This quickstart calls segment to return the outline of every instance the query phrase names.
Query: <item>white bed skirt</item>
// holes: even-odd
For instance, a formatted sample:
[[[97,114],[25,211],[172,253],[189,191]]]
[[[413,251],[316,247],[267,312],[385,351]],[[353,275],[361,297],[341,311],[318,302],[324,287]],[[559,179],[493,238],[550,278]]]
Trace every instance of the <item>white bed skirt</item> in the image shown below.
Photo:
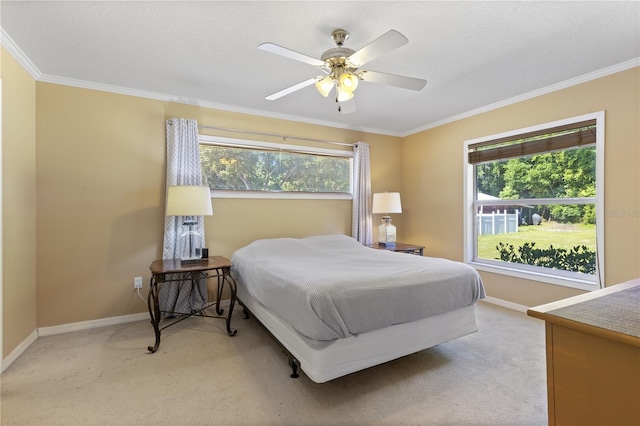
[[[242,285],[238,285],[238,298],[299,362],[302,370],[314,382],[321,383],[395,359],[477,331],[475,312],[475,304],[454,311],[409,323],[395,325],[382,329],[344,338],[327,341],[321,341],[310,339],[302,335],[281,319],[251,297]]]

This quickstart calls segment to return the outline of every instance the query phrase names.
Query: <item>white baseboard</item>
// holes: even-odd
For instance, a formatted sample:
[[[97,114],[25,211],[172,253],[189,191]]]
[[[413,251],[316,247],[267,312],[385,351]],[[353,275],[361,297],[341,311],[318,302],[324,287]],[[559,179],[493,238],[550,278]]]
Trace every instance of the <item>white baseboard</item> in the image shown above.
[[[44,327],[38,328],[38,336],[47,336],[71,332],[121,324],[144,320],[151,320],[148,312],[99,319],[66,324],[56,326]],[[229,306],[230,301],[229,299],[220,301],[220,307],[224,308]]]
[[[146,312],[141,313],[91,320],[66,324],[56,326],[42,327],[38,327],[38,336],[48,336],[65,333],[102,327],[121,324],[149,319],[149,313]]]
[[[149,319],[149,313],[142,313],[85,321],[48,327],[41,327],[36,329],[22,342],[2,361],[1,374],[17,359],[40,337],[48,336],[76,331],[84,330],[107,326],[120,324]]]
[[[144,320],[150,320],[148,311],[141,313],[84,321],[54,326],[44,327],[40,327],[36,329],[7,356],[1,363],[1,368],[0,375],[17,359],[40,337],[48,336],[114,325]],[[221,300],[220,307],[227,309],[231,300]]]
[[[0,374],[2,373],[16,360],[37,340],[38,336],[37,329],[34,329],[32,333],[13,350],[6,358],[2,360],[2,365],[1,369]]]
[[[511,302],[501,299],[493,297],[487,296],[481,301],[492,304],[524,313],[526,313],[529,307]]]

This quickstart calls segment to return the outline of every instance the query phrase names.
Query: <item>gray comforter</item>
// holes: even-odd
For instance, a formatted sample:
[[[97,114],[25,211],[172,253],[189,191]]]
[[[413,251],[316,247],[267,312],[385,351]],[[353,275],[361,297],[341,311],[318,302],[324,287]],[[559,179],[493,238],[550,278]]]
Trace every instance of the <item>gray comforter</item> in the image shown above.
[[[236,251],[232,259],[232,273],[239,286],[243,286],[250,295],[302,334],[315,340],[333,340],[402,323],[411,322],[471,305],[485,296],[483,285],[477,271],[465,264],[444,259],[418,256],[364,247],[353,238],[343,235],[327,235],[300,239],[284,238],[256,241]]]

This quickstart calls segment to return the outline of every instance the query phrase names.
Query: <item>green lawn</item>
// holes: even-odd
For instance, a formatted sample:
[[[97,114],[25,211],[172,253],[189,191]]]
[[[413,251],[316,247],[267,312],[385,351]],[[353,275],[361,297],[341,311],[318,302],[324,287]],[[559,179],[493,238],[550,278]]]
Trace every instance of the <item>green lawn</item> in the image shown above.
[[[478,254],[480,258],[490,259],[494,259],[498,258],[498,252],[496,248],[499,242],[513,244],[516,248],[521,246],[527,242],[535,242],[535,247],[541,249],[548,248],[551,244],[556,248],[563,248],[568,249],[577,245],[586,245],[591,251],[595,251],[595,225],[571,224],[563,224],[545,221],[541,225],[535,226],[520,226],[517,232],[503,234],[487,235],[482,235],[478,236]]]

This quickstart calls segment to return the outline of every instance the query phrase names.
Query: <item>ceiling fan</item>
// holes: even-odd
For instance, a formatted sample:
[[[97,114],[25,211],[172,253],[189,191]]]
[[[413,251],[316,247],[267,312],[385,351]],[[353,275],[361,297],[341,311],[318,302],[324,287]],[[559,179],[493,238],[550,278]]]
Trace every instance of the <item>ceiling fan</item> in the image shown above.
[[[355,111],[355,106],[352,98],[360,80],[367,82],[389,85],[419,91],[426,85],[427,80],[366,70],[359,70],[361,66],[382,55],[408,43],[408,39],[397,31],[391,30],[357,51],[342,46],[349,37],[349,33],[343,29],[337,29],[332,32],[331,36],[337,46],[324,52],[319,60],[315,58],[269,42],[258,45],[259,49],[312,65],[320,69],[324,74],[309,79],[267,96],[266,100],[274,100],[313,84],[322,95],[327,97],[334,87],[339,112],[348,113]]]

